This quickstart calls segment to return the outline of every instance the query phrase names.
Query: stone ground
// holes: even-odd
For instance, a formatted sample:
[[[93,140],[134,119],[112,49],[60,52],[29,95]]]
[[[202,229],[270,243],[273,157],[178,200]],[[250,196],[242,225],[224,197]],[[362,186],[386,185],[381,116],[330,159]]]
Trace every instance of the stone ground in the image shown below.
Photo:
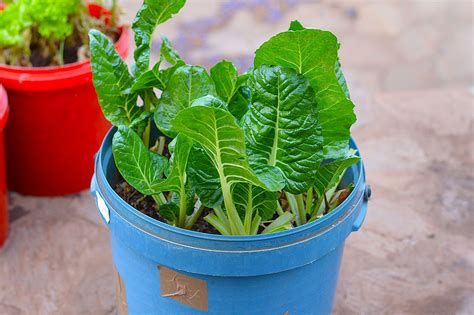
[[[359,121],[352,131],[360,147],[373,193],[367,218],[361,231],[352,235],[347,242],[334,310],[334,314],[474,314],[474,218],[473,214],[474,168],[474,115],[472,3],[459,1],[317,1],[291,0],[281,1],[247,0],[219,1],[193,0],[172,23],[164,25],[158,32],[166,33],[188,62],[209,65],[224,57],[233,60],[241,69],[251,64],[251,53],[266,37],[286,28],[289,21],[298,17],[305,25],[333,30],[342,42],[341,58],[358,111]],[[0,252],[0,314],[115,314],[115,278],[112,270],[108,234],[97,213],[94,202],[87,192],[60,198],[36,198],[10,193],[11,234],[8,243]],[[126,10],[124,19],[129,22],[140,3],[129,0],[122,2]]]

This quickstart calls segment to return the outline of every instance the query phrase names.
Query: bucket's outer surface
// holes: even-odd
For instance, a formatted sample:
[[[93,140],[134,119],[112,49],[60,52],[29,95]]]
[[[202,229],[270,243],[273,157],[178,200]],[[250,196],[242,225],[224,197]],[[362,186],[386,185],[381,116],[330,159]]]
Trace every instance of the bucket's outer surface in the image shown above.
[[[0,85],[0,247],[2,247],[6,240],[8,236],[8,204],[6,184],[6,171],[5,164],[4,141],[4,131],[5,125],[8,119],[9,113],[8,100],[6,92],[2,85]]]
[[[355,183],[355,189],[343,203],[329,214],[316,221],[288,231],[268,235],[246,236],[227,236],[206,234],[176,228],[155,220],[139,212],[123,201],[111,188],[120,180],[111,151],[111,141],[115,128],[107,136],[96,159],[96,167],[90,190],[96,198],[99,210],[110,231],[114,264],[117,272],[117,299],[119,314],[182,314],[291,315],[331,314],[333,302],[345,240],[350,233],[359,229],[365,217],[368,197],[363,164],[359,162],[347,171],[344,180]]]
[[[93,171],[93,158],[110,126],[109,122],[103,117],[92,81],[92,74],[89,60],[68,65],[38,68],[29,68],[0,65],[0,81],[5,87],[9,95],[10,117],[5,133],[8,189],[25,194],[43,196],[62,195],[77,192],[88,188]],[[129,30],[122,27],[120,37],[115,46],[120,56],[125,57],[129,47]]]

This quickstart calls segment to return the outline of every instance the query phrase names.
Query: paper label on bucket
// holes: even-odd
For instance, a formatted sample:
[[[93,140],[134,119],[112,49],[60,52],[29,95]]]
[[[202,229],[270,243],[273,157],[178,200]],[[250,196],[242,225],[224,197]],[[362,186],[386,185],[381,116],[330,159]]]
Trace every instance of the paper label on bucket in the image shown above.
[[[192,277],[186,275],[162,266],[157,266],[160,273],[160,286],[161,296],[173,299],[196,309],[204,311],[208,311],[208,296],[207,281]]]
[[[103,199],[98,192],[96,192],[97,204],[99,210],[102,216],[107,223],[111,222],[110,221],[110,215],[109,210]]]

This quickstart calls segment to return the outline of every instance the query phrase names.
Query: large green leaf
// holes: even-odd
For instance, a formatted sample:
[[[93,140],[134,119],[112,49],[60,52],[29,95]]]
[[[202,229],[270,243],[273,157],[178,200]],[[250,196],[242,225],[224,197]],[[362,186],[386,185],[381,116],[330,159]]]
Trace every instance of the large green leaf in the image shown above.
[[[248,234],[249,232],[245,230],[232,199],[232,187],[237,183],[249,183],[270,190],[281,190],[281,180],[275,176],[271,177],[267,176],[264,184],[251,169],[246,156],[243,130],[236,123],[234,117],[227,111],[217,108],[205,106],[194,106],[189,108],[181,110],[172,122],[174,130],[190,137],[201,146],[211,161],[218,174],[226,210],[229,217],[230,230],[232,234]]]
[[[179,193],[173,193],[170,200],[166,203],[159,206],[159,214],[164,218],[171,224],[180,227],[184,228],[185,226],[187,215],[192,214],[195,206],[194,196],[195,198],[195,192],[192,187],[186,184],[184,194],[182,195]],[[183,209],[180,208],[183,207]]]
[[[134,92],[152,88],[157,88],[161,90],[165,89],[166,84],[163,80],[160,75],[160,63],[157,63],[152,69],[145,72],[140,75],[134,83],[132,87],[132,92]]]
[[[187,65],[178,68],[170,77],[167,87],[163,92],[158,106],[155,113],[154,120],[159,129],[165,134],[169,136],[174,136],[177,134],[171,130],[171,121],[176,115],[180,111],[191,106],[193,101],[209,94],[214,96],[215,92],[214,84],[204,68],[196,66]]]
[[[337,77],[339,84],[344,92],[347,98],[350,99],[350,93],[347,84],[346,80],[342,71],[341,65],[339,60],[337,60],[335,68],[336,77]]]
[[[228,110],[240,121],[247,111],[248,111],[250,102],[250,92],[248,87],[243,85],[239,87],[237,91],[234,95],[230,102],[227,106]]]
[[[168,223],[174,225],[177,221],[178,216],[179,218],[179,205],[176,203],[171,201],[166,203],[159,206],[159,213],[161,217],[165,219]]]
[[[149,66],[151,41],[153,33],[157,25],[162,23],[168,20],[175,14],[179,12],[184,5],[186,1],[184,0],[145,0],[138,12],[132,24],[132,28],[135,33],[135,40],[136,48],[134,53],[135,63],[135,74],[138,76],[147,71]]]
[[[188,179],[186,177],[186,184],[184,188],[185,192],[184,196],[183,205],[186,214],[191,215],[195,207],[195,189],[188,183]],[[176,193],[172,195],[171,202],[178,204],[181,202],[181,194]]]
[[[314,187],[319,197],[325,193],[332,192],[336,189],[344,174],[347,168],[356,163],[360,160],[360,157],[356,156],[353,151],[349,151],[349,155],[345,157],[335,160],[329,162],[322,165],[319,169],[316,175],[316,179]]]
[[[305,29],[301,23],[297,20],[292,20],[290,24],[289,31],[297,31]]]
[[[210,208],[214,208],[222,205],[223,201],[223,196],[218,173],[209,157],[200,146],[196,144],[193,147],[190,154],[191,157],[189,161],[188,170],[188,177],[191,184],[196,190],[196,193],[201,201],[201,203]]]
[[[350,95],[345,78],[342,71],[341,66],[339,59],[338,59],[335,66],[335,71],[337,79],[347,98],[350,99]],[[290,23],[289,31],[297,31],[307,29],[297,20],[295,20]],[[339,49],[339,44],[338,47]]]
[[[248,79],[248,74],[246,74],[239,76],[236,68],[232,62],[224,60],[222,60],[211,68],[210,73],[216,87],[216,92],[220,99],[226,103],[230,112],[237,118],[240,119],[248,109],[248,90],[244,85]]]
[[[316,98],[318,106],[319,118],[324,139],[324,150],[325,158],[336,158],[344,156],[347,152],[351,126],[356,120],[353,110],[354,105],[346,96],[342,88],[339,84],[335,69],[337,58],[338,43],[336,37],[330,32],[312,29],[299,30],[283,32],[273,37],[262,45],[256,52],[254,64],[256,68],[262,64],[271,65],[279,65],[293,69],[307,77],[316,93]]]
[[[205,205],[210,208],[214,208],[223,204],[223,196],[218,173],[211,160],[205,152],[199,145],[195,145],[190,154],[192,157],[189,164],[188,171],[188,176],[190,181],[201,201]],[[263,167],[254,171],[262,182],[274,181],[275,176],[280,181],[280,173],[275,169],[270,167],[268,168]],[[265,221],[268,213],[271,206],[260,213],[260,214]],[[253,186],[255,190],[262,188]],[[271,196],[268,194],[264,196]]]
[[[178,61],[174,66],[163,69],[160,69],[161,62],[158,62],[152,69],[147,71],[140,75],[134,83],[132,87],[132,92],[141,91],[153,88],[156,88],[161,90],[165,90],[173,73],[180,67],[185,65],[183,61]]]
[[[167,159],[159,154],[153,152],[146,148],[141,139],[133,130],[124,126],[120,126],[113,137],[112,148],[116,166],[123,177],[128,183],[140,192],[146,195],[153,195],[157,193],[157,187],[162,181],[162,175],[167,163]]]
[[[164,89],[162,90],[166,89],[167,85],[168,85],[171,78],[175,71],[181,67],[187,65],[183,62],[185,61],[178,61],[176,64],[171,67],[166,68],[164,69],[160,69],[160,77],[164,83]]]
[[[242,218],[246,217],[247,212],[251,215],[249,220],[253,219],[253,214],[258,214],[264,222],[265,221],[272,219],[277,207],[278,193],[264,190],[260,187],[245,183],[238,183],[233,190],[233,199],[237,209]]]
[[[264,183],[257,176],[255,172],[251,169],[247,159],[243,131],[236,123],[234,117],[228,112],[218,108],[203,106],[194,106],[189,108],[181,110],[172,122],[173,128],[177,132],[185,134],[201,145],[204,150],[210,158],[220,177],[225,186],[230,186],[239,182],[247,182],[272,191],[276,191],[281,189],[281,183],[279,178],[267,178]]]
[[[227,110],[227,106],[222,100],[211,95],[207,95],[197,99],[192,102],[191,106],[208,106],[222,109]]]
[[[231,61],[222,60],[211,68],[210,74],[215,84],[217,94],[225,103],[229,103],[236,92],[239,86],[237,85],[238,77],[238,73],[236,68]]]
[[[128,126],[137,117],[143,112],[142,108],[136,106],[137,94],[130,91],[133,84],[133,79],[129,72],[126,64],[121,58],[108,38],[103,34],[95,29],[89,32],[91,56],[91,62],[93,77],[93,81],[104,116],[113,124],[119,126],[123,125]]]
[[[134,131],[139,137],[142,137],[143,133],[145,130],[150,120],[152,114],[149,112],[144,112],[146,111],[142,112],[140,116],[134,119],[128,127]]]
[[[179,213],[178,218],[175,224],[183,228],[185,224],[186,214],[189,212],[190,204],[189,200],[194,198],[194,192],[190,189],[186,189],[187,175],[186,171],[187,167],[189,154],[192,146],[192,140],[183,134],[177,136],[171,160],[171,171],[168,177],[163,181],[154,186],[156,193],[167,191],[171,191],[177,193],[178,199],[172,202],[179,203]],[[187,190],[191,193],[188,195]]]
[[[169,64],[173,66],[179,62],[183,62],[183,61],[176,50],[172,47],[171,43],[167,37],[163,35],[161,36],[162,42],[160,49],[161,57],[162,58],[164,58]]]
[[[178,135],[174,147],[174,151],[170,160],[171,166],[171,171],[168,177],[164,180],[157,184],[153,186],[157,193],[167,191],[172,191],[178,193],[183,192],[185,187],[186,181],[186,171],[188,160],[189,155],[192,145],[192,140],[184,135]]]
[[[317,169],[322,160],[321,151],[323,141],[318,123],[314,92],[309,83],[308,79],[291,69],[264,65],[253,70],[249,78],[248,83],[251,93],[251,103],[250,108],[243,120],[243,125],[249,158],[252,166],[270,165],[279,169],[285,178],[285,190],[294,193],[302,193],[312,186]]]

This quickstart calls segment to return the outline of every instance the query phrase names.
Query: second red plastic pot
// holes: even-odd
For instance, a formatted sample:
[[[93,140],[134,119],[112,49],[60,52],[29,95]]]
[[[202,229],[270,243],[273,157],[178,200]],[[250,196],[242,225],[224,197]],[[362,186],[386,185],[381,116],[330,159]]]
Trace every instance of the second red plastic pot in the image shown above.
[[[3,131],[7,120],[9,112],[7,94],[1,84],[0,87],[0,247],[2,247],[6,240],[8,235],[8,215],[7,194],[5,172],[4,141],[4,135]]]
[[[0,81],[8,91],[10,108],[10,119],[6,129],[6,154],[8,189],[29,195],[48,196],[70,194],[88,188],[93,171],[93,156],[100,146],[102,140],[110,125],[103,117],[92,82],[92,75],[89,60],[64,66],[37,68],[23,68],[0,65]],[[129,31],[124,27],[116,46],[118,52],[122,57],[126,56],[129,45]]]

